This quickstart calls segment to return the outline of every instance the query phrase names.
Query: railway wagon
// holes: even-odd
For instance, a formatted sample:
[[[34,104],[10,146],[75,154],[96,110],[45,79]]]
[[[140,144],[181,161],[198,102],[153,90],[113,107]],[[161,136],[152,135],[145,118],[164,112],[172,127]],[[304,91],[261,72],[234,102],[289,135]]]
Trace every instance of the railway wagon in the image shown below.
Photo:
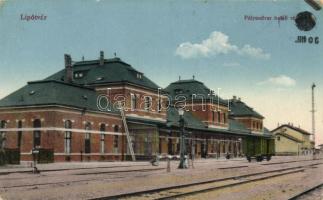
[[[264,160],[265,158],[268,162],[274,154],[274,139],[272,138],[268,138],[252,136],[247,136],[243,141],[243,147],[245,155],[248,161],[251,162],[252,159],[256,159],[257,162],[260,162]]]

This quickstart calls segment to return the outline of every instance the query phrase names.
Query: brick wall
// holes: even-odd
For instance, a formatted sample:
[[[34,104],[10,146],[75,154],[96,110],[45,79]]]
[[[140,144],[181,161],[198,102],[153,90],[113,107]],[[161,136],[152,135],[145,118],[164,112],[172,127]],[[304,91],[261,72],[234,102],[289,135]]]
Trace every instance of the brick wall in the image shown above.
[[[99,131],[101,123],[106,124],[106,132],[114,134],[114,126],[119,125],[118,135],[123,132],[122,122],[119,116],[107,114],[89,113],[82,114],[82,112],[76,109],[56,108],[47,107],[47,108],[18,109],[2,110],[0,112],[0,120],[7,120],[7,128],[17,128],[18,121],[22,119],[22,129],[33,128],[33,120],[40,119],[42,128],[64,128],[64,120],[72,120],[72,126],[71,153],[70,155],[71,160],[81,160],[81,154],[84,154],[84,135],[86,134],[81,132],[85,129],[85,123],[87,122],[91,123],[92,129],[90,130]],[[119,135],[119,149],[116,154],[113,150],[114,135],[105,135],[104,143],[105,154],[101,155],[100,150],[100,134],[95,133],[91,133],[91,152],[90,159],[100,160],[102,156],[106,159],[121,159],[121,154],[124,153],[123,145],[125,145],[123,136]],[[54,150],[56,161],[65,161],[66,156],[64,145],[65,130],[41,130],[41,148],[50,149]],[[30,152],[33,147],[33,130],[25,130],[22,132],[21,145],[22,160],[31,160]],[[6,148],[17,148],[17,140],[18,130],[6,131]],[[87,160],[87,155],[83,155],[83,159]]]
[[[255,118],[247,117],[238,117],[234,119],[241,123],[245,125],[247,129],[252,130],[250,131],[254,131],[261,132],[263,129],[263,121],[264,120]]]
[[[208,125],[219,126],[224,128],[228,128],[228,108],[224,106],[220,105],[219,107],[215,104],[204,104],[206,105],[198,104],[194,104],[193,108],[192,109],[192,104],[189,103],[186,107],[187,111],[188,110],[196,117],[200,120],[204,122]],[[220,113],[220,119],[219,121],[218,114],[218,110]]]
[[[163,108],[166,108],[167,98],[161,95],[159,97],[157,91],[133,87],[126,85],[121,85],[117,86],[110,86],[101,87],[95,88],[99,94],[106,94],[116,107],[118,101],[123,101],[125,104],[125,114],[130,115],[141,117],[148,117],[153,119],[157,119],[166,120],[166,109],[163,109],[160,111],[158,111],[158,103],[160,98],[162,105],[163,103]],[[145,96],[151,97],[151,110],[147,111],[144,106],[145,102]],[[132,95],[136,97],[136,105],[133,107],[131,107],[132,103],[131,102]],[[109,88],[109,93],[107,92]]]

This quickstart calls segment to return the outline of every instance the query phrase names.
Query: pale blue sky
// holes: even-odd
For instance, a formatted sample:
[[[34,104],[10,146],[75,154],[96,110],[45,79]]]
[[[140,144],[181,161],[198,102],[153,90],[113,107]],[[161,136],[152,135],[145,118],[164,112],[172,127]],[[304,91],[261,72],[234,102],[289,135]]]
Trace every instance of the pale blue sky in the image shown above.
[[[194,73],[196,78],[215,90],[220,87],[225,98],[235,95],[240,96],[265,115],[269,127],[273,128],[277,122],[284,122],[293,121],[308,129],[310,128],[309,112],[310,108],[308,92],[312,82],[316,82],[318,96],[322,98],[321,91],[323,69],[322,64],[323,40],[318,44],[299,44],[293,43],[298,35],[320,36],[323,31],[322,22],[322,11],[315,11],[302,0],[250,1],[230,1],[168,0],[158,1],[146,0],[136,1],[114,0],[30,0],[26,1],[10,0],[0,4],[0,98],[22,86],[28,81],[42,79],[63,68],[63,53],[71,54],[73,60],[80,60],[83,55],[88,59],[98,58],[100,50],[104,50],[106,57],[112,57],[114,52],[122,59],[144,73],[160,86],[165,87],[171,82],[177,80],[180,74],[183,79],[191,78]],[[187,42],[197,45],[208,39],[213,32],[218,32],[228,37],[226,44],[239,48],[225,53],[211,53],[206,56],[198,56],[191,58],[183,58],[175,53],[180,44]],[[317,26],[311,32],[302,32],[298,30],[292,20],[282,21],[248,21],[244,20],[244,15],[262,16],[275,16],[286,15],[290,17],[306,10],[313,12],[317,19]],[[289,97],[295,95],[299,102],[294,104],[306,106],[296,113],[306,118],[290,117],[287,107],[293,104],[294,97],[291,101],[286,101],[285,94]],[[258,58],[252,54],[246,55],[241,48],[248,44],[253,49],[261,48],[263,54],[271,55],[269,59]],[[23,21],[19,18],[21,14],[44,14],[48,18],[44,21]],[[285,110],[273,112],[275,105],[270,104],[274,98]],[[318,111],[319,118],[318,127],[322,124],[321,112]]]

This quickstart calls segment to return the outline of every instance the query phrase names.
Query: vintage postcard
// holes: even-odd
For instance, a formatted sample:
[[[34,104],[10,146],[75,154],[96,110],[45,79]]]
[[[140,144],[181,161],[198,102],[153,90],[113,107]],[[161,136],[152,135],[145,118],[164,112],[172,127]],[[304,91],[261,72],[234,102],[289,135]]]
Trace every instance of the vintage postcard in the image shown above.
[[[0,200],[142,199],[255,200],[323,200],[323,190],[323,0],[0,0]]]

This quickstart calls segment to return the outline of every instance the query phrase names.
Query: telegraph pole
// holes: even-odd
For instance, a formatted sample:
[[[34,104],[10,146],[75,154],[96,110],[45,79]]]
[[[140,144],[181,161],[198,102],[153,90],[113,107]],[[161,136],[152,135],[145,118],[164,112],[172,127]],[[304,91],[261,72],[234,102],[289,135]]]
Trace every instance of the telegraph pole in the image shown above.
[[[314,89],[316,86],[314,82],[311,87],[312,91],[312,111],[311,109],[312,117],[312,137],[314,144],[313,153],[314,155],[315,147],[315,104],[314,93]]]

